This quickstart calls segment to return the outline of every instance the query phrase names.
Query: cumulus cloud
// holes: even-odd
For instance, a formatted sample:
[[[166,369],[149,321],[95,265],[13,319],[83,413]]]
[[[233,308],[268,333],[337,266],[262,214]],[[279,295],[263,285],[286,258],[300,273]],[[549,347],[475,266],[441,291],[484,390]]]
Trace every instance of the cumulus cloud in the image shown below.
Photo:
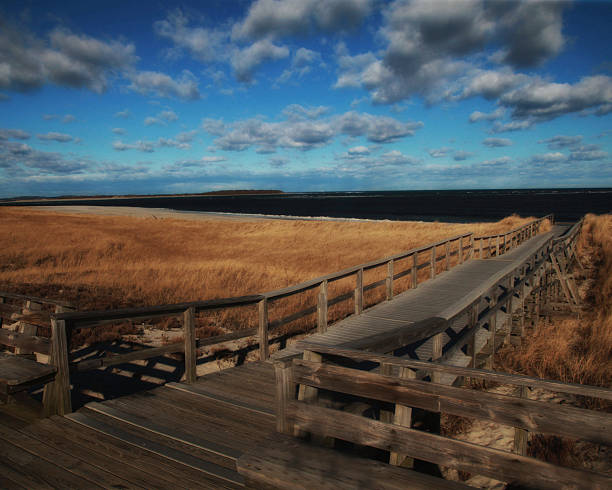
[[[307,107],[297,104],[291,104],[283,110],[283,114],[289,119],[293,120],[316,119],[329,112],[329,107],[323,106],[311,107]]]
[[[599,145],[580,145],[572,148],[569,157],[570,161],[592,161],[604,159],[608,157],[608,153],[601,150]]]
[[[321,57],[320,53],[308,49],[301,46],[297,51],[295,51],[292,57],[290,68],[284,70],[280,77],[278,79],[279,82],[284,83],[291,79],[293,76],[302,77],[312,71],[312,65],[316,62],[321,62]]]
[[[441,148],[435,149],[431,149],[427,150],[429,154],[432,158],[441,158],[447,156],[452,150],[451,148],[443,147]]]
[[[499,167],[507,165],[512,162],[511,158],[507,156],[497,158],[480,162],[481,167],[482,166],[489,167]]]
[[[65,123],[70,123],[75,121],[76,119],[75,115],[67,114],[62,118],[62,122]]]
[[[134,143],[124,143],[121,140],[113,142],[112,146],[114,150],[119,151],[125,151],[134,149],[140,151],[149,153],[154,152],[155,143],[153,142],[139,140]]]
[[[126,119],[130,117],[131,116],[131,112],[127,109],[125,109],[121,111],[115,113],[114,117],[117,118]]]
[[[130,89],[143,94],[152,94],[160,97],[164,97],[168,98],[175,97],[186,100],[198,100],[201,96],[198,87],[198,83],[196,77],[188,70],[183,70],[178,78],[174,79],[168,75],[160,72],[148,71],[133,72],[128,75],[131,82]]]
[[[10,139],[26,140],[30,138],[30,134],[20,129],[0,129],[0,141]]]
[[[509,139],[503,138],[496,138],[490,137],[492,138],[487,138],[483,140],[482,144],[487,147],[492,148],[510,146],[514,143]]]
[[[237,80],[243,82],[251,82],[253,78],[253,73],[263,62],[282,59],[289,56],[289,49],[285,46],[277,46],[268,39],[262,39],[243,49],[236,49],[231,56],[231,63]]]
[[[13,176],[42,175],[57,174],[62,175],[82,173],[91,166],[89,162],[82,160],[67,158],[59,153],[42,151],[36,150],[25,144],[11,141],[0,140],[0,165],[8,174]]]
[[[459,150],[454,152],[453,159],[456,161],[463,161],[473,156],[473,153],[467,151]]]
[[[137,59],[134,53],[134,44],[117,41],[103,41],[84,35],[75,34],[66,29],[58,28],[51,31],[47,38],[41,39],[36,37],[24,28],[16,28],[0,17],[0,89],[23,91],[35,90],[48,83],[74,88],[86,88],[99,93],[107,90],[109,78],[131,67]]]
[[[126,130],[123,128],[113,128],[111,131],[115,134],[119,135],[123,135],[126,134]]]
[[[189,19],[179,8],[168,14],[166,19],[154,23],[154,30],[157,35],[161,37],[172,41],[178,50],[186,50],[196,59],[203,62],[208,62],[219,59],[226,50],[226,45],[229,32],[219,29],[189,26]]]
[[[529,120],[524,120],[520,121],[512,121],[504,123],[497,121],[494,124],[490,132],[497,133],[510,132],[523,130],[529,128],[533,125],[533,121]]]
[[[519,120],[530,120],[538,121],[549,120],[570,113],[578,113],[590,110],[594,111],[598,115],[602,115],[602,109],[612,102],[612,78],[604,75],[596,75],[583,78],[575,84],[563,83],[552,83],[536,78],[525,85],[504,94],[499,100],[502,105],[511,109],[513,118]]]
[[[267,37],[276,37],[302,35],[311,30],[339,31],[354,28],[370,13],[372,1],[368,0],[257,0],[250,7],[246,17],[243,21],[235,25],[232,33],[235,38],[248,38],[259,39]]]
[[[282,157],[277,157],[273,158],[269,158],[268,163],[271,167],[276,168],[280,168],[284,167],[289,163],[289,159]]]
[[[371,91],[373,100],[379,103],[395,103],[416,94],[424,95],[429,99],[438,97],[463,98],[479,95],[488,98],[496,98],[524,81],[524,75],[514,73],[509,66],[494,70],[477,68],[472,55],[490,47],[499,49],[494,58],[497,62],[521,68],[534,66],[559,53],[564,44],[562,17],[566,2],[483,2],[479,0],[467,0],[459,2],[433,2],[429,0],[395,0],[383,9],[383,22],[378,35],[386,43],[382,54],[364,53],[353,56],[343,53],[338,61],[340,67],[336,87],[361,86]]]
[[[567,161],[568,156],[560,152],[549,152],[551,153],[533,155],[530,159],[530,163],[538,165],[545,164],[549,164],[563,162]]]
[[[503,117],[504,113],[505,112],[503,108],[499,108],[494,111],[489,113],[484,113],[479,111],[475,111],[470,114],[469,119],[469,123],[473,123],[481,121],[494,121]]]
[[[41,140],[48,141],[65,142],[69,142],[73,140],[72,136],[67,134],[56,132],[50,132],[45,134],[37,134],[37,138]]]
[[[549,149],[559,149],[576,146],[581,143],[582,139],[582,135],[571,136],[557,135],[553,137],[548,139],[538,141],[538,143],[546,143]]]
[[[322,112],[315,108],[305,108],[293,105],[284,112],[288,119],[278,122],[268,122],[258,117],[227,124],[219,120],[206,119],[203,123],[203,128],[216,137],[215,144],[220,149],[231,151],[243,151],[254,146],[259,153],[275,152],[277,147],[308,150],[328,144],[337,135],[356,137],[362,136],[375,143],[389,143],[414,134],[415,131],[424,125],[420,122],[402,122],[394,118],[350,111],[341,115],[323,119],[316,117]]]
[[[145,118],[143,123],[147,126],[156,125],[165,125],[169,122],[173,122],[178,120],[178,115],[174,111],[168,110],[159,112],[155,117],[151,116]]]

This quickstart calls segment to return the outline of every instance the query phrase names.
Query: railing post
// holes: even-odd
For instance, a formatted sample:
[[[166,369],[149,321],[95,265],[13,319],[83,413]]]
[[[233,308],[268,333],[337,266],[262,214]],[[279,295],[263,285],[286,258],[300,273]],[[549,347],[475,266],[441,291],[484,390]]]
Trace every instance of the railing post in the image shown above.
[[[492,237],[490,236],[489,235],[487,248],[487,252],[486,256],[488,257],[491,257],[491,249]]]
[[[432,360],[434,363],[438,359],[442,357],[442,333],[438,333],[432,337]],[[432,382],[436,383],[440,383],[441,379],[441,373],[438,371],[433,371],[431,375]]]
[[[431,279],[434,279],[436,275],[436,246],[432,246],[431,249],[431,254],[430,263],[431,267],[430,274]]]
[[[483,243],[484,239],[481,237],[480,236],[479,241],[480,249],[479,258],[482,259],[483,257]]]
[[[185,365],[185,379],[186,383],[193,383],[197,380],[196,369],[196,361],[197,357],[196,346],[195,323],[195,309],[193,306],[186,309],[183,315],[185,352],[184,351]]]
[[[321,283],[318,296],[317,311],[317,330],[319,333],[323,333],[327,330],[328,304],[328,284],[327,279]]]
[[[388,261],[387,266],[386,290],[386,298],[389,302],[393,297],[393,292],[394,270],[394,263],[393,259]]]
[[[446,241],[445,246],[445,269],[446,271],[450,270],[450,241]]]
[[[470,239],[470,251],[468,257],[470,259],[472,259],[474,257],[475,253],[475,239],[474,234],[471,234]]]
[[[51,319],[51,349],[50,364],[57,368],[57,373],[54,381],[45,385],[43,396],[43,403],[46,415],[63,415],[72,412],[71,399],[71,389],[69,373],[68,348],[66,337],[66,324],[64,320],[58,320],[53,317]]]
[[[259,319],[258,330],[259,346],[260,360],[267,360],[269,357],[268,324],[268,309],[267,298],[261,299],[258,304],[258,315]]]
[[[411,272],[412,280],[412,287],[413,289],[417,288],[418,284],[418,275],[417,277],[418,269],[418,253],[414,252],[412,256],[413,260]]]
[[[278,432],[293,436],[293,427],[287,415],[287,405],[295,396],[295,384],[292,379],[292,360],[281,360],[275,362],[276,392],[275,400],[276,428]]]
[[[527,452],[528,431],[524,429],[520,428],[515,428],[514,441],[513,448],[513,452],[521,456],[525,456]],[[520,386],[520,398],[526,399],[528,395],[528,387],[524,386]]]
[[[496,257],[499,257],[500,253],[500,235],[497,235],[496,244]]]
[[[363,309],[363,269],[358,269],[356,276],[356,285],[354,294],[355,298],[354,302],[355,304],[355,314],[358,315],[362,313]]]
[[[396,404],[394,413],[385,412],[381,410],[381,421],[404,427],[410,428],[411,424],[412,407]],[[394,452],[390,452],[389,464],[399,466],[410,468],[414,463],[412,457]],[[416,379],[416,374],[412,369],[404,367],[399,367],[399,379]],[[381,374],[392,376],[393,366],[383,363],[381,366]]]
[[[459,264],[462,264],[463,262],[463,237],[460,237],[459,240],[459,249],[458,258]]]

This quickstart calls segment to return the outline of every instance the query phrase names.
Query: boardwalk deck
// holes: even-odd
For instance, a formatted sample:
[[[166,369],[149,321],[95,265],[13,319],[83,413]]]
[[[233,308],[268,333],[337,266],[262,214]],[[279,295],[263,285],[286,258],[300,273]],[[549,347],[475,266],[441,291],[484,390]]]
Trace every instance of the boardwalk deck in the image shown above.
[[[64,417],[54,417],[31,424],[0,424],[0,487],[15,488],[237,488],[245,484],[235,467],[237,458],[275,430],[274,403],[275,385],[273,364],[269,362],[257,362],[202,377],[193,384],[171,383],[153,390],[99,403],[91,403],[77,412]],[[350,317],[330,328],[327,333],[313,335],[307,340],[331,346],[344,346],[355,340],[434,316],[449,318],[471,301],[478,298],[500,279],[517,267],[552,235],[563,231],[556,227],[552,232],[536,236],[500,258],[469,261],[389,301],[364,311],[362,315]],[[431,347],[425,342],[415,351],[420,359],[431,358]],[[290,347],[279,354],[300,354],[299,350]],[[483,347],[487,340],[477,336],[478,350]]]

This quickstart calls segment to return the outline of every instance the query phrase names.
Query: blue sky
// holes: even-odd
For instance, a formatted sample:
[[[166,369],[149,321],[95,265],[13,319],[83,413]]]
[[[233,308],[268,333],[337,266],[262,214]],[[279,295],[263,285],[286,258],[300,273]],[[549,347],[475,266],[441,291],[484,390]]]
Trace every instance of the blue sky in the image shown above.
[[[282,189],[288,191],[564,187],[612,187],[612,2],[377,0],[279,0],[183,2],[23,2],[0,2],[0,196],[200,192],[223,189]]]

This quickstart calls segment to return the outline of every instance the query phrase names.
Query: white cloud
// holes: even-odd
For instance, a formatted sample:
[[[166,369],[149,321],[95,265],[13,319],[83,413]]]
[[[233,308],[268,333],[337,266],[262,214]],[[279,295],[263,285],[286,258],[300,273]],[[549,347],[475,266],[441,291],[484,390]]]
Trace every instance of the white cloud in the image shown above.
[[[119,135],[123,135],[126,134],[126,130],[123,128],[113,128],[111,131],[115,134]]]
[[[490,137],[492,138],[487,138],[483,140],[482,144],[490,148],[503,147],[510,146],[514,143],[509,139],[503,138],[496,138]]]
[[[427,150],[429,154],[432,158],[439,158],[447,156],[452,150],[451,148],[443,147],[444,148],[432,149]]]
[[[116,112],[114,116],[114,117],[118,118],[125,119],[129,118],[131,116],[131,112],[127,109],[125,109],[122,111]]]
[[[41,140],[48,141],[65,142],[69,142],[73,140],[72,136],[67,134],[56,132],[50,132],[45,134],[37,134],[37,138]]]
[[[188,70],[183,70],[178,78],[174,79],[166,74],[160,72],[148,71],[133,72],[129,74],[129,78],[132,83],[129,88],[142,94],[152,94],[161,97],[175,97],[186,100],[198,100],[201,96],[198,87],[198,83],[196,77]]]
[[[499,108],[494,111],[490,113],[484,113],[479,111],[475,111],[470,114],[469,119],[469,123],[474,123],[480,121],[493,121],[502,118],[505,112],[504,108]]]
[[[234,26],[232,34],[237,38],[256,38],[290,36],[304,34],[313,29],[322,29],[328,31],[340,31],[353,28],[361,23],[371,10],[371,0],[257,0],[251,5],[245,19]]]
[[[30,134],[25,131],[18,129],[0,129],[0,141],[9,139],[13,139],[26,140],[30,138]]]
[[[242,82],[251,82],[253,78],[253,72],[263,63],[267,61],[283,59],[289,56],[289,49],[285,46],[277,46],[267,39],[257,41],[244,49],[236,49],[231,56],[231,62],[236,78]]]
[[[559,149],[576,146],[581,143],[582,139],[582,135],[572,136],[557,135],[553,137],[548,139],[538,141],[538,143],[546,143],[550,149]]]

